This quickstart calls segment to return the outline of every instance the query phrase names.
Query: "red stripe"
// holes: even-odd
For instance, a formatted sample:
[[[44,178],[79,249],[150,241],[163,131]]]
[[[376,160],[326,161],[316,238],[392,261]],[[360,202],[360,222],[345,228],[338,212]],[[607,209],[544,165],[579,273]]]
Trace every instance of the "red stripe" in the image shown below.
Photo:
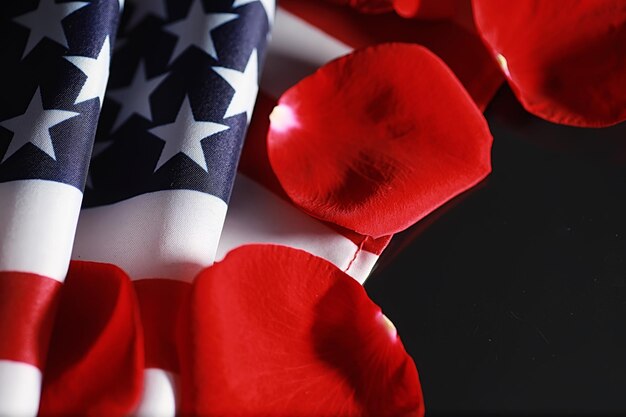
[[[144,279],[133,282],[137,296],[144,332],[145,354],[145,368],[157,368],[179,373],[180,369],[178,351],[176,344],[179,319],[181,307],[185,305],[192,287],[189,283],[167,279]]]
[[[45,361],[50,336],[57,304],[59,291],[62,285],[59,281],[43,276],[31,273],[20,272],[0,271],[0,359],[12,360],[30,364],[42,368]]]
[[[105,263],[72,261],[61,294],[44,375],[43,388],[39,416],[105,416],[109,417],[128,416],[141,397],[144,365],[144,351],[141,325],[133,286],[128,276],[117,266]]]

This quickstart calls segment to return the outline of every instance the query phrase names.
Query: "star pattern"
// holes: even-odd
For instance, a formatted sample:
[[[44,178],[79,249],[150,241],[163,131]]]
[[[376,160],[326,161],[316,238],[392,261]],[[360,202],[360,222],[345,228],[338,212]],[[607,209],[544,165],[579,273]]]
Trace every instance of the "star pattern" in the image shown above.
[[[48,38],[58,43],[67,49],[68,45],[67,39],[61,21],[67,16],[90,3],[84,2],[55,3],[54,0],[40,0],[37,9],[14,18],[15,22],[31,30],[22,56],[22,60],[43,38]]]
[[[261,4],[242,3],[237,8],[227,1],[189,0],[185,2],[167,2],[168,18],[161,23],[154,19],[151,24],[138,24],[133,30],[124,32],[125,46],[114,53],[111,83],[116,89],[107,91],[107,97],[120,106],[105,106],[102,125],[112,127],[98,131],[105,136],[96,141],[104,143],[113,133],[111,150],[103,153],[92,166],[95,185],[86,195],[86,206],[106,204],[147,192],[169,189],[189,189],[211,194],[228,202],[237,167],[237,161],[259,88],[258,79],[261,54],[265,50],[269,28],[266,11]],[[129,19],[135,11],[132,3],[126,6]],[[208,61],[209,65],[198,65]]]
[[[98,126],[103,95],[107,82],[112,44],[118,28],[123,0],[29,0],[0,2],[0,15],[7,17],[0,25],[5,33],[15,33],[16,37],[5,39],[4,45],[14,45],[2,59],[3,70],[8,79],[3,86],[3,105],[0,111],[0,140],[2,144],[0,154],[0,182],[38,179],[66,184],[83,192],[89,157]],[[14,11],[18,4],[25,6],[17,16]],[[99,106],[90,98],[99,98]]]
[[[224,118],[230,117],[245,112],[247,117],[247,122],[250,122],[258,91],[258,55],[255,48],[251,54],[243,72],[228,68],[222,67],[213,67],[213,70],[231,85],[235,91],[234,95],[224,115]]]
[[[83,72],[87,77],[74,103],[77,104],[93,98],[98,98],[100,107],[102,107],[104,95],[109,74],[111,51],[109,36],[107,36],[104,41],[97,58],[93,58],[81,56],[66,56],[65,58]]]
[[[205,13],[200,0],[193,0],[192,4],[186,18],[164,26],[164,30],[172,34],[177,36],[177,40],[176,45],[169,62],[174,62],[188,47],[195,46],[208,54],[215,59],[219,58],[212,37],[211,32],[226,23],[238,18],[238,14],[228,13]]]
[[[207,121],[197,121],[194,117],[189,99],[186,95],[176,118],[173,123],[158,126],[148,131],[166,143],[156,164],[155,172],[165,163],[171,159],[177,154],[182,153],[188,157],[198,165],[205,171],[208,172],[208,168],[201,141],[215,134],[230,128],[229,126]]]
[[[56,109],[44,109],[39,88],[38,87],[26,110],[22,115],[0,122],[0,125],[13,132],[13,136],[4,157],[0,163],[4,162],[25,145],[31,143],[52,158],[56,160],[53,142],[49,129],[79,114],[75,112]]]
[[[112,203],[149,192],[184,189],[207,193],[228,202],[236,173],[238,159],[259,89],[258,77],[270,27],[266,22],[274,13],[273,0],[189,0],[182,2],[166,0],[31,0],[16,17],[15,7],[0,2],[0,10],[7,19],[8,30],[16,33],[18,42],[2,63],[11,79],[3,88],[4,105],[0,113],[0,182],[34,178],[67,184],[85,192],[82,206],[89,207]],[[118,31],[122,7],[124,27]]]
[[[116,131],[120,126],[134,114],[137,114],[152,122],[152,117],[150,103],[150,95],[167,75],[165,74],[148,79],[143,61],[140,61],[132,81],[130,85],[122,88],[110,90],[107,91],[107,96],[115,101],[121,106],[112,128],[112,131]]]

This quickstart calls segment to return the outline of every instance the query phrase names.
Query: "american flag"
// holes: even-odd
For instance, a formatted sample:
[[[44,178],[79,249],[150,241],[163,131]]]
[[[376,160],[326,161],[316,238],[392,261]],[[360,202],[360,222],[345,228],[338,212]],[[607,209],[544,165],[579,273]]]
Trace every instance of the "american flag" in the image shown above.
[[[16,326],[15,314],[39,314],[33,318],[45,340],[59,287],[66,275],[71,253],[73,258],[113,263],[123,268],[133,279],[162,278],[189,282],[199,270],[213,262],[234,180],[238,159],[256,98],[258,81],[274,12],[273,1],[142,1],[129,4],[121,20],[122,1],[60,2],[52,0],[2,2],[2,79],[0,193],[0,270],[4,271],[2,297],[12,298],[1,305],[0,414],[36,414],[44,359],[45,343],[25,336]],[[172,372],[171,363],[160,366]],[[149,398],[143,411],[149,413]]]
[[[0,153],[0,270],[2,274],[0,296],[0,415],[36,415],[47,344],[58,294],[68,268],[89,160],[108,78],[111,49],[114,45],[121,3],[108,1],[58,3],[52,0],[2,2],[1,12],[2,96],[0,111]]]
[[[283,91],[327,62],[365,44],[386,40],[383,26],[370,31],[365,21],[353,23],[336,7],[317,6],[315,2],[282,1],[276,11],[274,0],[137,0],[124,5],[122,0],[65,1],[55,0],[20,0],[1,3],[0,44],[3,98],[0,105],[0,335],[0,414],[37,415],[47,344],[59,291],[71,260],[111,263],[123,269],[134,282],[145,333],[146,365],[143,396],[136,415],[174,415],[176,410],[178,362],[172,353],[175,336],[171,318],[178,312],[181,288],[190,284],[197,272],[225,256],[231,249],[247,243],[266,242],[298,247],[326,259],[363,283],[393,236],[375,239],[312,218],[288,201],[270,170],[263,141],[269,113]],[[492,65],[483,65],[486,59],[459,60],[456,47],[439,38],[436,25],[423,32],[407,33],[405,41],[433,42],[433,49],[458,68],[457,74],[483,109],[501,81]]]

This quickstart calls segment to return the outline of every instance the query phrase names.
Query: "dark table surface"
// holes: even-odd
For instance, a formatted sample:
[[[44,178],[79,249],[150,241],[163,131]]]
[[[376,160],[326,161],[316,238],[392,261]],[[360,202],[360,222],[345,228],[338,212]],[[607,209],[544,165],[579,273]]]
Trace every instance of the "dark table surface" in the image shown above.
[[[501,89],[485,113],[494,138],[492,153],[493,173],[477,187],[456,198],[408,230],[395,236],[365,286],[371,297],[393,321],[406,348],[419,370],[428,416],[523,416],[527,415],[582,416],[626,415],[626,122],[609,128],[587,129],[555,125],[526,113],[507,86]]]

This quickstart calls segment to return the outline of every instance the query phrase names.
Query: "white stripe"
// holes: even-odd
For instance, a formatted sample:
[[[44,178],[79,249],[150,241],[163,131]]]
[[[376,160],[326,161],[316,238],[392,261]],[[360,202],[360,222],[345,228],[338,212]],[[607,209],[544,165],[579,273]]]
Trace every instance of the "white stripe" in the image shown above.
[[[133,416],[140,417],[174,417],[176,414],[178,385],[176,375],[164,370],[156,368],[148,368],[144,370],[144,383],[142,397],[138,407],[133,414]]]
[[[362,286],[374,267],[379,258],[379,255],[373,253],[365,250],[361,250],[357,255],[346,272],[348,274],[358,281]]]
[[[359,247],[354,242],[310,216],[242,174],[237,175],[217,253],[216,259],[221,260],[231,250],[241,245],[255,243],[273,243],[301,249],[328,260],[345,272]],[[363,282],[369,273],[367,266],[369,261],[374,254],[366,251],[360,251],[350,271],[351,275],[360,282]]]
[[[277,98],[287,89],[331,60],[350,52],[353,48],[343,43],[296,16],[279,7],[276,14],[276,20],[266,54],[261,81],[261,87],[263,91]]]
[[[0,416],[23,417],[33,417],[37,415],[39,406],[42,377],[41,371],[36,367],[29,364],[7,360],[0,360]]]
[[[107,206],[101,206],[82,210],[78,226],[72,259],[77,259],[113,263],[126,271],[132,279],[155,278],[167,278],[190,282],[199,270],[213,263],[227,208],[226,203],[214,196],[200,192],[188,190],[166,190],[142,195]]]
[[[0,184],[0,270],[28,272],[43,275],[62,282],[65,278],[69,263],[74,235],[83,194],[75,187],[62,183],[40,180],[19,180]]]

